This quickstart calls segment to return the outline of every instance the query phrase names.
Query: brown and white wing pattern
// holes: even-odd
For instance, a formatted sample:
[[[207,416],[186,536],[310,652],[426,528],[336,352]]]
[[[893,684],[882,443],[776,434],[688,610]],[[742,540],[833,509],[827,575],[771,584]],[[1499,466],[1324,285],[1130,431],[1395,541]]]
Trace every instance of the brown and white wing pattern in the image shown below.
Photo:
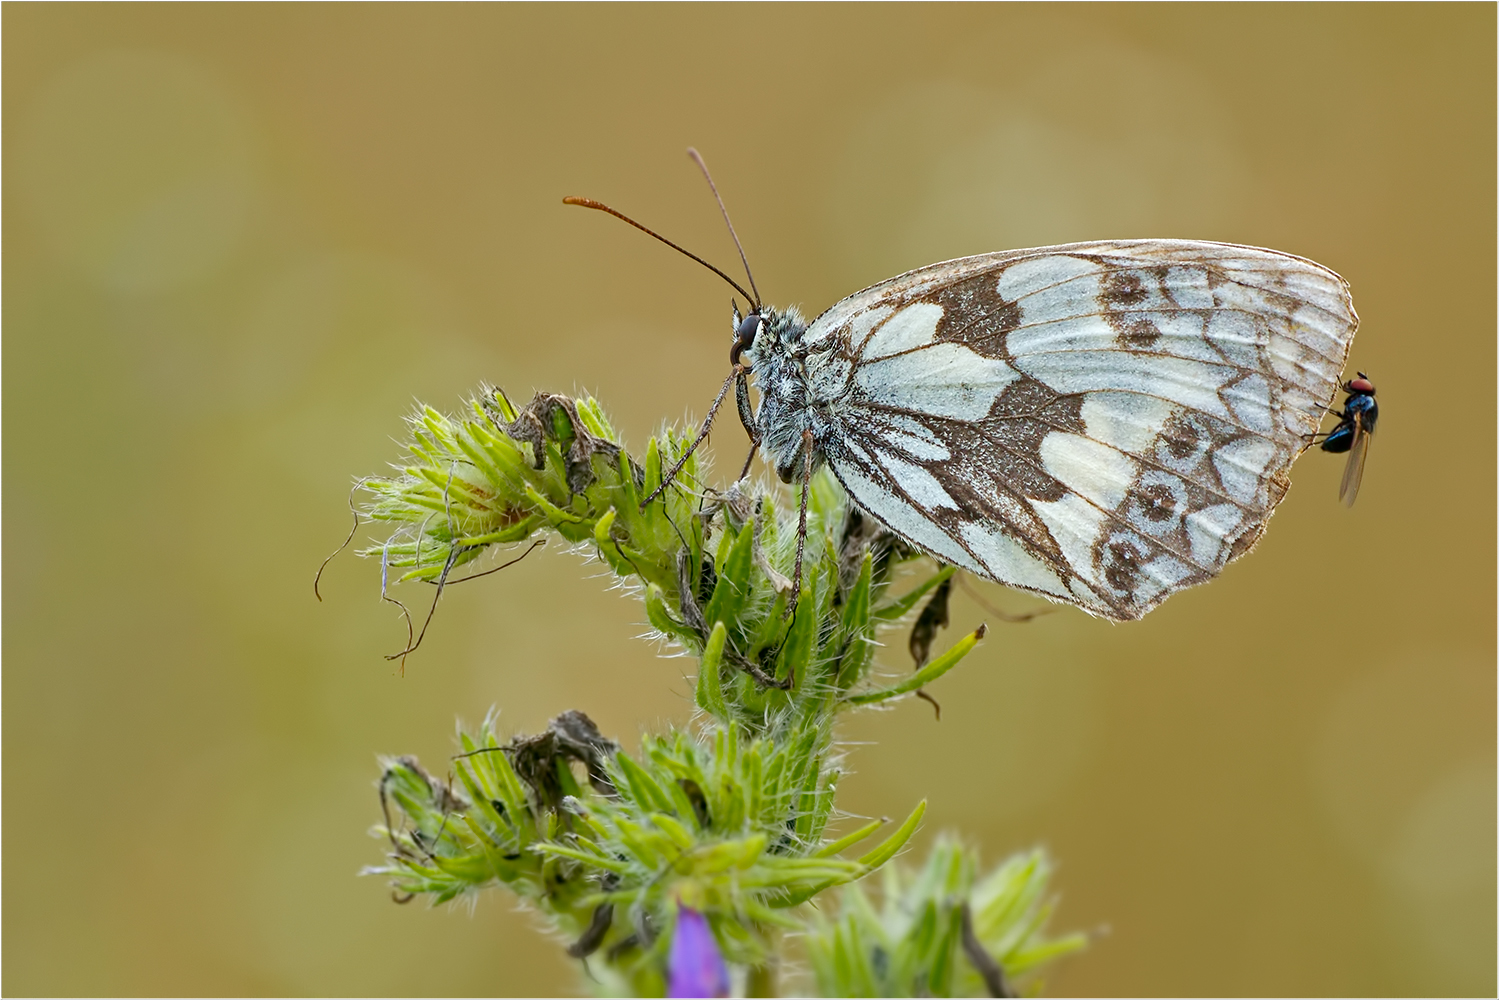
[[[844,299],[809,326],[803,336],[810,401],[826,423],[821,445],[830,465],[855,502],[910,542],[939,559],[1115,620],[1136,620],[1179,589],[1206,581],[1253,546],[1289,485],[1288,470],[1334,398],[1357,324],[1347,285],[1337,274],[1311,261],[1271,250],[1193,241],[1147,240],[1076,244],[979,256],[939,263],[891,279]]]

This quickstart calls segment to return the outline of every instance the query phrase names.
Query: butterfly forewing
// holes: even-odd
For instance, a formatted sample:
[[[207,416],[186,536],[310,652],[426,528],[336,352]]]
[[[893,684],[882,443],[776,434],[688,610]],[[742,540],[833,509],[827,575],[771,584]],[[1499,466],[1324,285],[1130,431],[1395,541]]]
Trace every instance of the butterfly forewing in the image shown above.
[[[1345,282],[1338,275],[1308,260],[1258,248],[1183,241],[1119,241],[1013,251],[939,263],[890,279],[843,300],[810,325],[802,338],[809,395],[831,427],[820,443],[830,465],[855,501],[901,536],[937,557],[1002,582],[1036,591],[1120,621],[1138,618],[1180,588],[1205,581],[1252,546],[1288,486],[1287,471],[1335,393],[1357,322]]]

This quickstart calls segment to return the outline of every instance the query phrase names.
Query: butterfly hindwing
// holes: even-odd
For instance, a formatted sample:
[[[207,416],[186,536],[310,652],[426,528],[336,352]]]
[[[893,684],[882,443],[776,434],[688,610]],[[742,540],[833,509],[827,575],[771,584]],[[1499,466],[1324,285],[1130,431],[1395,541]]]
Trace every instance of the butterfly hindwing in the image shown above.
[[[1288,486],[1287,471],[1334,395],[1357,322],[1345,284],[1335,273],[1302,258],[1255,248],[1183,241],[1119,241],[1006,252],[939,263],[883,282],[840,302],[805,329],[807,385],[836,430],[821,441],[829,463],[854,500],[898,534],[940,559],[1121,621],[1138,618],[1180,588],[1205,581],[1253,545]]]

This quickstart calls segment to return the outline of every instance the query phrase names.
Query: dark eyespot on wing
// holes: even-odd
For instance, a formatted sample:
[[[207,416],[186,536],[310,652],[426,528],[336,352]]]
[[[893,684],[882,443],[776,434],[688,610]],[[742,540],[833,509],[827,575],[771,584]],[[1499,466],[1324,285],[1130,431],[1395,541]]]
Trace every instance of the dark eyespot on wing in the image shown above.
[[[1141,274],[1135,270],[1116,270],[1106,274],[1100,283],[1099,300],[1110,308],[1124,308],[1137,305],[1143,302],[1150,296]]]

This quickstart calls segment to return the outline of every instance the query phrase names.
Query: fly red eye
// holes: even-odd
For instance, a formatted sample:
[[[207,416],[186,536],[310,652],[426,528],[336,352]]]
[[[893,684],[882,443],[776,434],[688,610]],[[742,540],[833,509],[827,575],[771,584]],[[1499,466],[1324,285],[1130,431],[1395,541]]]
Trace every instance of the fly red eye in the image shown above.
[[[1370,394],[1374,393],[1375,389],[1371,381],[1365,378],[1357,378],[1349,382],[1346,389],[1351,392]]]

